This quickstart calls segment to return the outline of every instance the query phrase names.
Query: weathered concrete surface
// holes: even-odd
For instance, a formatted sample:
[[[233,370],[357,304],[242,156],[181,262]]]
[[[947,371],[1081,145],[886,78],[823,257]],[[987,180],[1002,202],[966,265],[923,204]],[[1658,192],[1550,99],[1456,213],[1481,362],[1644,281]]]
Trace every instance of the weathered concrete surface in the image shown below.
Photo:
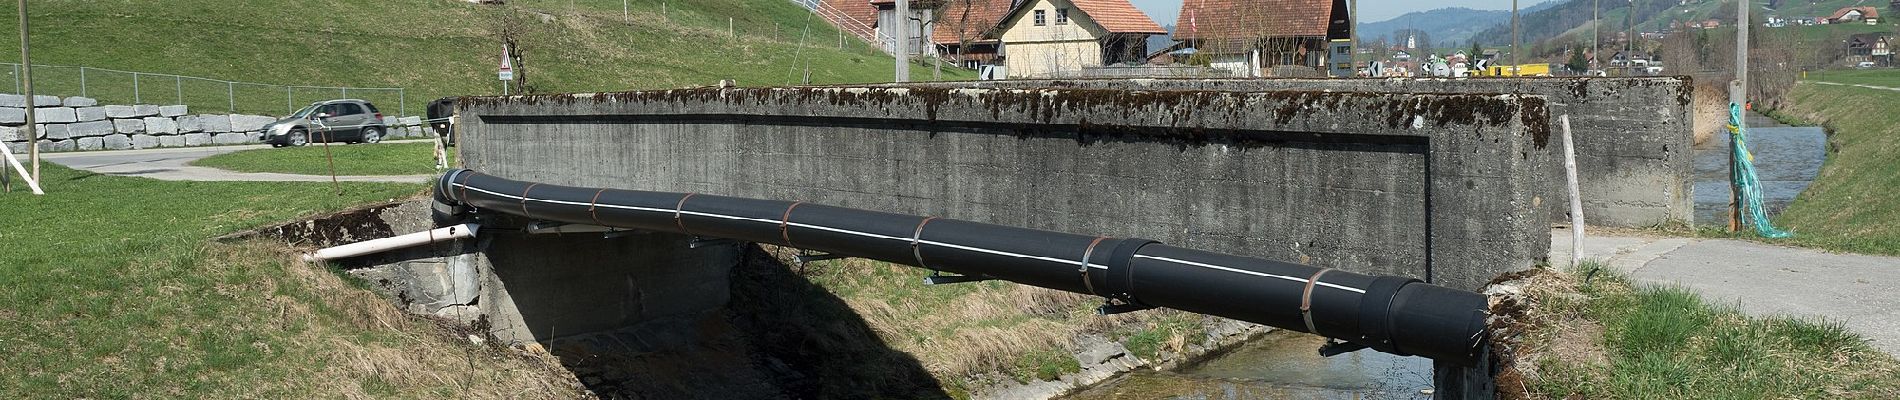
[[[1379,274],[1410,276],[1472,290],[1500,273],[1527,268],[1547,255],[1548,218],[1540,175],[1548,168],[1549,120],[1542,96],[1358,94],[1354,93],[955,89],[927,88],[781,88],[777,89],[699,89],[609,94],[464,99],[459,158],[470,168],[503,177],[553,184],[686,192],[810,202],[907,214],[930,215],[1055,231],[1156,239],[1176,245]]]
[[[1113,88],[1136,90],[1219,90],[1223,91],[1308,90],[1366,93],[1517,93],[1542,96],[1548,101],[1552,135],[1557,135],[1557,116],[1569,114],[1577,153],[1580,187],[1587,222],[1595,226],[1644,227],[1695,222],[1692,101],[1693,86],[1687,77],[1647,77],[1643,78],[1496,78],[1468,79],[1416,78],[1364,79],[1241,79],[1015,80],[941,84],[948,86]],[[1544,177],[1549,187],[1546,205],[1556,220],[1567,221],[1568,214],[1561,144],[1547,149],[1553,161]]]

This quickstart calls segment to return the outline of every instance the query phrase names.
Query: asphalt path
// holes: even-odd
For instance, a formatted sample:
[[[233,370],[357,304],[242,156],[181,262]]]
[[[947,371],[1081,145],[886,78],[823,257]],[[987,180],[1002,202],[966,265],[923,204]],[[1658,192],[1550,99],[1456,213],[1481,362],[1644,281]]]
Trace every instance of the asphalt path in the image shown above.
[[[1870,341],[1876,349],[1900,356],[1900,257],[1892,257],[1834,253],[1817,250],[1779,246],[1739,240],[1629,235],[1589,237],[1584,244],[1583,259],[1593,259],[1641,284],[1679,286],[1693,290],[1714,303],[1735,305],[1747,315],[1777,315],[1837,322]],[[1551,258],[1554,264],[1567,264],[1570,257],[1570,231],[1561,229],[1552,232]]]
[[[141,177],[178,181],[269,181],[292,182],[327,182],[332,180],[332,176],[273,173],[241,172],[187,165],[192,161],[214,155],[246,150],[271,148],[267,145],[237,145],[227,146],[51,153],[41,155],[43,160],[69,167],[109,175]],[[336,176],[337,181],[426,183],[435,175],[396,175],[392,176]]]

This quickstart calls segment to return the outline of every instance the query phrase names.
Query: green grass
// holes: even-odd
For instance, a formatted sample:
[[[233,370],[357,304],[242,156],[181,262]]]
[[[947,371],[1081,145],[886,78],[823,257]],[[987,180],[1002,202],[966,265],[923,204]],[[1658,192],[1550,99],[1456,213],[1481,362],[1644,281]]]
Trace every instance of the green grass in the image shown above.
[[[373,144],[332,144],[326,149],[322,143],[299,147],[247,150],[217,155],[193,161],[192,165],[246,172],[263,172],[317,175],[330,175],[332,158],[336,175],[416,175],[437,173],[433,157],[434,143],[427,141],[407,141]],[[449,152],[451,159],[449,165],[454,165],[452,157],[454,153],[452,147]]]
[[[1900,69],[1883,68],[1877,69],[1826,70],[1810,72],[1806,80],[1851,84],[1863,84],[1868,85],[1900,88]]]
[[[100,175],[44,164],[46,196],[0,192],[0,209],[8,210],[0,224],[0,360],[0,392],[13,397],[78,398],[124,398],[337,397],[390,390],[402,397],[456,397],[464,378],[425,382],[363,369],[406,366],[423,375],[447,372],[421,366],[447,361],[470,375],[504,380],[489,367],[471,368],[470,360],[494,357],[443,345],[430,322],[403,317],[378,296],[350,287],[328,271],[292,262],[281,243],[259,241],[237,245],[207,243],[209,238],[277,221],[419,194],[423,184],[344,183],[340,196],[329,183],[172,182]],[[502,360],[500,364],[519,369],[520,363]]]
[[[841,47],[837,30],[797,5],[783,0],[715,0],[669,1],[666,15],[660,15],[661,0],[634,0],[630,19],[622,19],[621,2],[608,0],[516,0],[505,6],[482,6],[454,0],[331,0],[312,2],[282,0],[232,1],[50,0],[30,3],[34,63],[174,74],[284,85],[406,87],[409,92],[349,92],[347,96],[369,99],[391,115],[405,109],[419,115],[425,102],[442,96],[498,94],[502,85],[495,79],[501,44],[494,30],[507,10],[518,7],[525,33],[519,45],[524,61],[518,73],[540,92],[612,91],[713,85],[724,78],[749,86],[796,84],[808,63],[814,84],[891,81],[893,59],[848,36]],[[344,96],[336,90],[249,86],[148,76],[140,80],[141,100],[150,103],[184,102],[198,112],[223,112],[228,109],[227,91],[235,93],[239,112],[280,115],[308,102]],[[93,70],[86,73],[86,93],[108,103],[133,102],[132,76]],[[35,69],[36,93],[78,95],[82,91],[77,68]],[[18,62],[17,41],[0,41],[0,61]],[[974,72],[948,67],[945,79],[973,79]],[[912,67],[913,80],[929,80],[930,68]],[[4,18],[0,31],[17,32],[16,19]],[[732,16],[737,38],[727,35],[727,18]],[[0,76],[0,88],[11,85],[9,77]]]
[[[1806,398],[1890,398],[1900,394],[1900,363],[1836,323],[1775,317],[1763,318],[1745,316],[1731,306],[1708,303],[1689,290],[1673,287],[1637,287],[1614,273],[1599,273],[1592,283],[1583,283],[1579,275],[1552,273],[1530,292],[1534,307],[1528,315],[1545,322],[1527,332],[1526,348],[1543,349],[1518,360],[1535,364],[1527,386],[1537,398],[1662,398],[1673,399]]]
[[[1900,187],[1900,114],[1894,113],[1894,106],[1900,103],[1900,92],[1882,90],[1801,83],[1790,93],[1787,108],[1774,112],[1807,121],[1819,121],[1829,128],[1830,154],[1817,180],[1775,219],[1779,225],[1794,232],[1796,237],[1780,242],[1847,252],[1900,256],[1900,199],[1892,195],[1893,188]],[[1837,82],[1879,84],[1900,80],[1900,70],[1869,70],[1865,71],[1829,71],[1825,79]]]

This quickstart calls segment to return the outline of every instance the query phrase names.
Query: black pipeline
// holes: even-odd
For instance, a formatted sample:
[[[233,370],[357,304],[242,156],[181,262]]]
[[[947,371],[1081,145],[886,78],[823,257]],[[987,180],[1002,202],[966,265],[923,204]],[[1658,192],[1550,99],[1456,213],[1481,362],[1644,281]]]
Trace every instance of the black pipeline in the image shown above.
[[[1104,313],[1165,307],[1317,334],[1388,353],[1421,356],[1462,366],[1475,365],[1486,333],[1487,299],[1482,295],[1398,277],[1377,277],[1337,270],[1173,247],[1152,240],[1078,235],[931,217],[894,214],[800,202],[740,198],[700,194],[571,187],[510,180],[467,170],[447,172],[436,186],[436,201],[460,214],[464,207],[516,215],[535,220],[646,230],[778,245],[903,264],[980,279],[1001,279],[1034,286],[1105,297]]]

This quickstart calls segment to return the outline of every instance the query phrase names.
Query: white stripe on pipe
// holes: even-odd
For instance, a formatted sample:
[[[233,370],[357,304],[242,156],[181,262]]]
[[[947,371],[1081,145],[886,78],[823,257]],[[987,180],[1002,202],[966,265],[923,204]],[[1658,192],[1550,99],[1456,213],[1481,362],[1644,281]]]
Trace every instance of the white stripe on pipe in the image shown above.
[[[1177,264],[1258,276],[1282,279],[1305,284],[1309,280],[1302,278],[1266,273],[1177,259],[1136,254],[1135,257],[1170,262]],[[938,246],[1011,257],[1033,259],[1072,266],[1073,260],[1065,260],[1049,257],[1029,255],[920,239],[919,243],[930,244]],[[800,223],[788,223],[789,225],[879,239],[902,241],[908,243],[910,239],[872,233]],[[456,186],[497,196],[521,200],[578,206],[590,206],[588,203],[575,202],[547,199],[525,199],[520,196],[506,194],[473,187],[462,183],[451,183],[451,186]],[[734,220],[754,221],[776,225],[782,222],[778,220],[744,217],[701,212],[680,210],[681,213]],[[592,204],[593,206],[671,214],[676,210],[608,204]],[[1319,281],[1315,285],[1364,294],[1366,290]],[[1107,270],[1107,266],[1103,264],[1089,263],[1088,267]]]
[[[1303,278],[1252,271],[1216,265],[1163,257],[1151,256],[1137,254],[1133,257],[1150,259],[1206,268],[1244,274],[1281,279],[1306,284],[1308,280]],[[1312,282],[1317,285],[1364,294],[1364,290],[1340,285],[1322,282]]]

